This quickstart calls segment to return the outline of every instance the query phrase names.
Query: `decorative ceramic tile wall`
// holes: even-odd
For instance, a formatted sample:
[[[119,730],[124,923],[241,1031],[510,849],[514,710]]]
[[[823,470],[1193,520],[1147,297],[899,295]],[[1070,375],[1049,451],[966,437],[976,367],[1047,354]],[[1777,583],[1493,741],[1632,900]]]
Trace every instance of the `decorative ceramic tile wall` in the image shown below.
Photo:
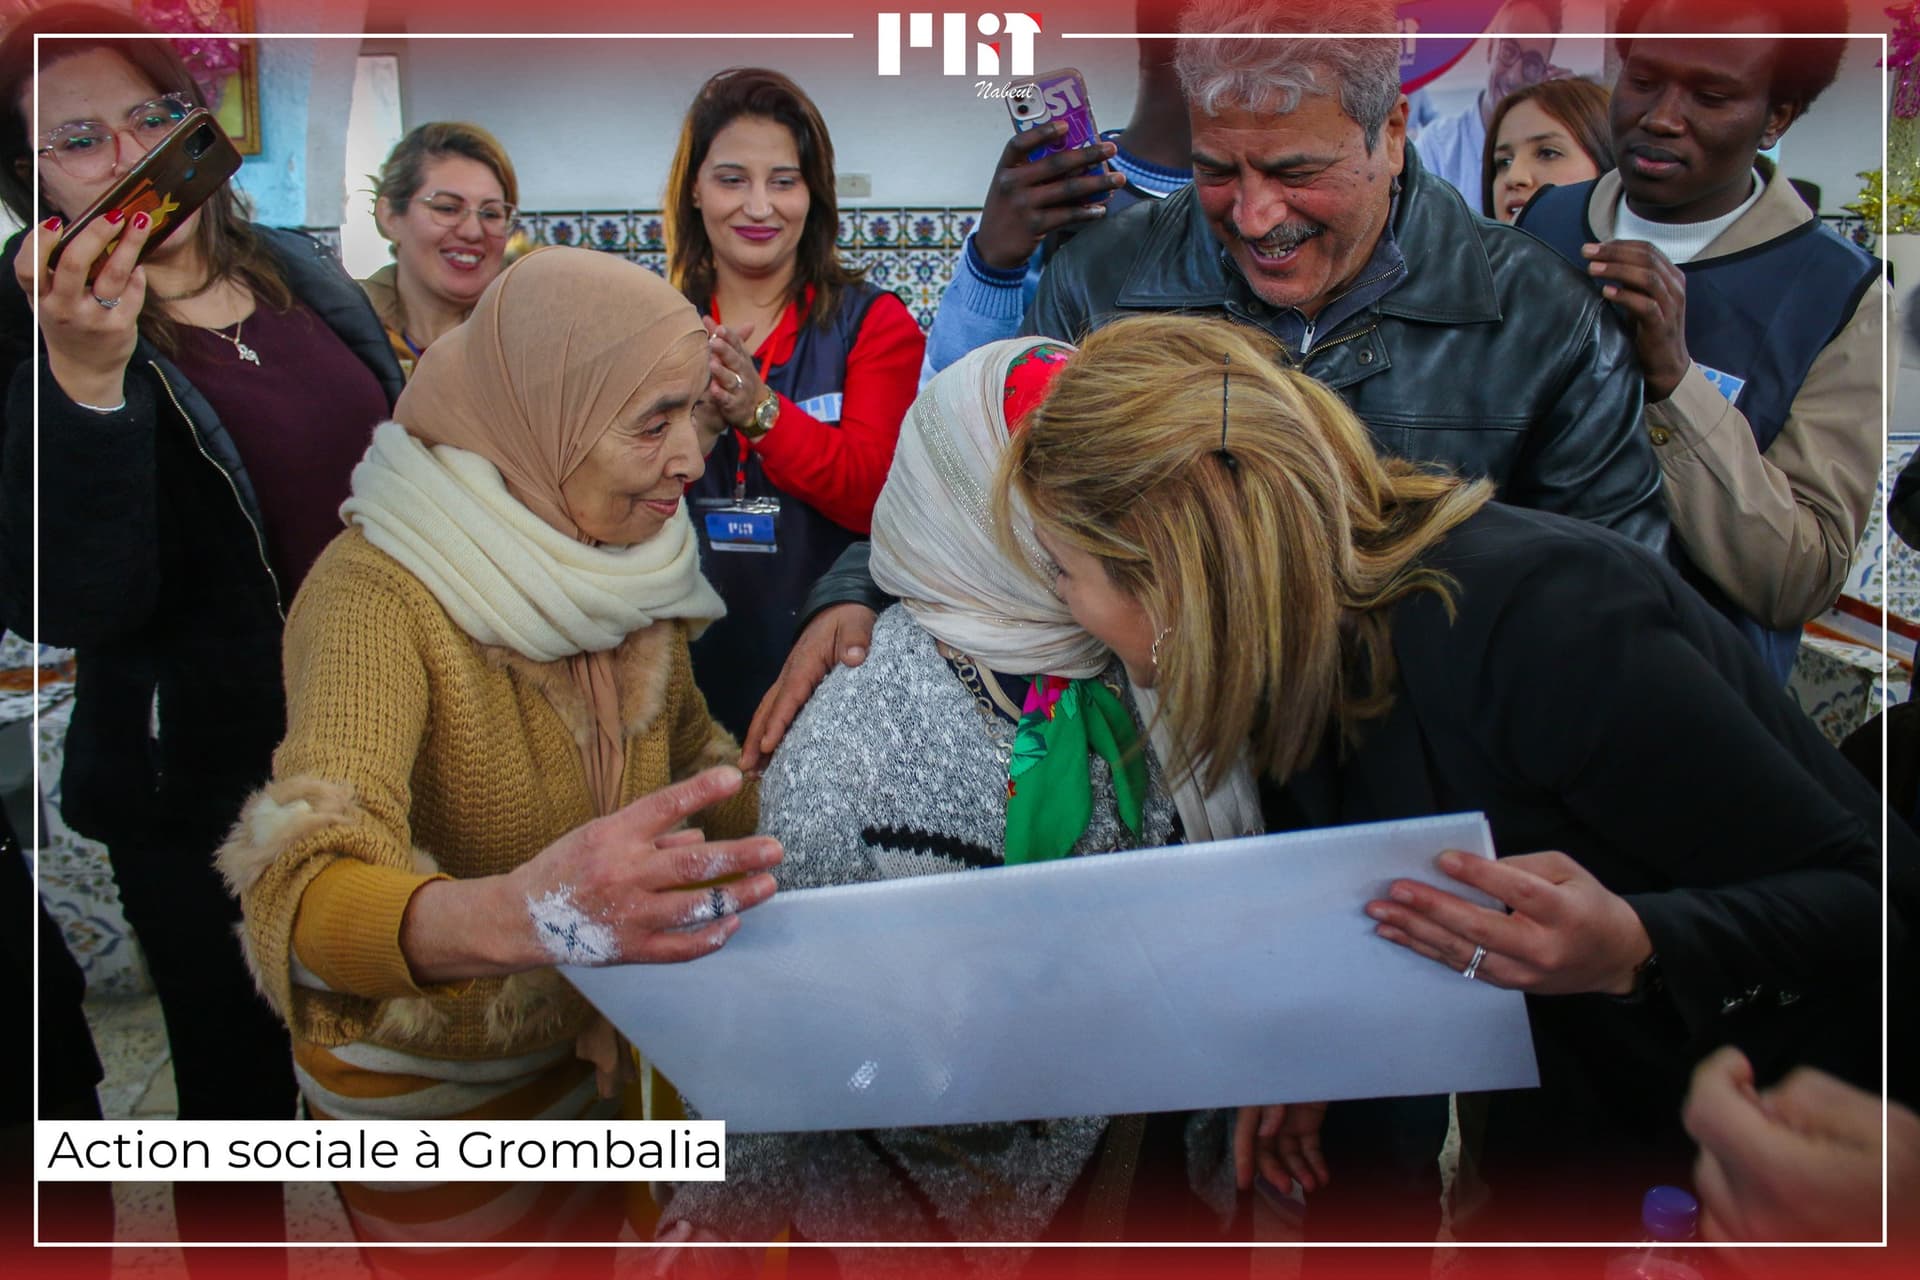
[[[1885,507],[1897,475],[1920,447],[1920,433],[1895,433],[1889,437],[1887,461],[1845,592],[1876,604],[1884,602],[1894,613],[1911,620],[1920,620],[1920,553],[1889,531],[1886,536],[1886,560],[1880,558]]]
[[[967,208],[873,208],[841,210],[837,245],[849,264],[865,268],[868,281],[899,295],[924,329],[930,327],[942,293],[949,282],[958,250],[979,216],[979,210]],[[663,275],[665,270],[664,221],[659,210],[604,210],[596,211],[522,211],[521,223],[533,245],[585,246],[618,253]]]
[[[1829,639],[1811,637],[1804,641],[1788,690],[1802,708],[1835,743],[1883,708],[1906,699],[1910,682],[1897,666],[1883,676],[1878,651]],[[1886,504],[1896,476],[1920,445],[1920,434],[1902,433],[1890,436],[1886,462],[1844,593],[1884,607],[1903,618],[1920,619],[1920,553],[1889,531],[1882,546]]]
[[[1881,672],[1881,656],[1877,650],[1826,638],[1810,636],[1804,639],[1787,690],[1803,712],[1813,720],[1830,742],[1837,743],[1876,714],[1907,699],[1910,684],[1898,667],[1884,679]]]

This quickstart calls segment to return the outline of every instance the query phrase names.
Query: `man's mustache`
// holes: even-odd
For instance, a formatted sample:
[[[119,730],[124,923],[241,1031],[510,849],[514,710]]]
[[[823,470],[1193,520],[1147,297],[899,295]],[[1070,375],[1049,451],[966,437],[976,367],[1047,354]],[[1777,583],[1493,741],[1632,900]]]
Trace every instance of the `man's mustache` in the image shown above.
[[[1230,221],[1229,225],[1234,233],[1263,252],[1275,255],[1287,253],[1323,232],[1325,228],[1323,224],[1311,223],[1285,223],[1271,229],[1263,235],[1250,235]]]

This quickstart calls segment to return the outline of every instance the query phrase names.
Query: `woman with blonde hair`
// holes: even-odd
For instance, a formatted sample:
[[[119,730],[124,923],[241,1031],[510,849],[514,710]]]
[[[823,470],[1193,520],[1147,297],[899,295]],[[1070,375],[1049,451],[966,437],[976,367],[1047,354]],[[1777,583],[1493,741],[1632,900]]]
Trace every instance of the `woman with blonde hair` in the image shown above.
[[[512,163],[500,141],[480,126],[463,122],[431,122],[415,127],[392,149],[375,181],[375,216],[380,232],[390,243],[395,260],[361,282],[386,331],[397,360],[408,374],[428,346],[467,317],[481,293],[504,268],[505,252],[517,222],[518,186]]]
[[[979,347],[933,378],[908,412],[894,466],[874,512],[874,573],[899,602],[879,617],[867,662],[832,672],[784,741],[763,781],[763,829],[792,851],[776,876],[782,891],[1008,866],[1257,831],[1258,799],[1244,766],[1212,796],[1166,784],[1125,681],[1106,646],[1080,628],[1033,570],[1042,554],[1023,530],[999,540],[989,503],[1000,454],[1072,349],[1045,338],[1015,338]],[[1224,1111],[849,1132],[742,1135],[730,1140],[727,1181],[680,1187],[664,1214],[710,1239],[765,1240],[786,1229],[812,1241],[1218,1238],[1235,1205]],[[1260,1162],[1274,1180],[1313,1179],[1317,1111],[1246,1108],[1235,1157],[1251,1168],[1255,1119],[1268,1121]]]
[[[1527,992],[1542,1088],[1491,1097],[1481,1167],[1494,1192],[1492,1233],[1626,1239],[1646,1186],[1685,1177],[1692,1151],[1678,1120],[1689,1065],[1728,1036],[1738,1039],[1764,1077],[1798,1061],[1872,1080],[1879,1060],[1874,973],[1879,965],[1881,803],[1776,686],[1749,647],[1653,554],[1601,528],[1492,502],[1492,487],[1376,455],[1354,414],[1251,331],[1225,322],[1171,317],[1130,318],[1091,335],[1013,441],[1001,472],[1000,511],[1027,510],[1073,617],[1117,652],[1134,684],[1152,688],[1185,763],[1211,782],[1245,749],[1266,781],[1265,818],[1277,830],[1482,809],[1501,850],[1532,851],[1490,862],[1447,852],[1438,866],[1466,887],[1458,895],[1404,880],[1364,908],[1381,937],[1476,980]],[[1327,1158],[1338,1188],[1355,1161],[1342,1162],[1341,1118],[1376,1104],[1335,1103],[1326,1121]],[[1899,835],[1895,852],[1911,868],[1911,836]]]

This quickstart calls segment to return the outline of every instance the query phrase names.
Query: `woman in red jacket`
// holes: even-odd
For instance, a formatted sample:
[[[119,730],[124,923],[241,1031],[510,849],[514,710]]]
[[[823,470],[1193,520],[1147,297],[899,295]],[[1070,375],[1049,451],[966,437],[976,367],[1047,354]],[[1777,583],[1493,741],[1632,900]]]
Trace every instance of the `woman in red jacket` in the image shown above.
[[[900,298],[867,282],[839,260],[832,144],[819,111],[797,85],[776,71],[750,68],[724,71],[704,84],[687,113],[668,183],[666,232],[670,278],[709,318],[711,381],[702,416],[719,443],[688,499],[703,545],[703,567],[730,610],[693,648],[703,691],[717,720],[742,735],[762,694],[778,674],[810,585],[851,541],[868,533],[875,501],[889,471],[902,417],[915,395],[925,338]]]

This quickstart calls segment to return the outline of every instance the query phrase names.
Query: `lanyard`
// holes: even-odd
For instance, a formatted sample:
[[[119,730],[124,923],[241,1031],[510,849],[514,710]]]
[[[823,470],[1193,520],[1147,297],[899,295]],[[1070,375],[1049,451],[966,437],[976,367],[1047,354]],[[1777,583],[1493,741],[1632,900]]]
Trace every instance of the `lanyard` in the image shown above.
[[[738,459],[734,481],[733,498],[737,504],[745,499],[748,464],[753,451],[751,439],[740,428],[734,428],[733,433],[737,443]],[[771,365],[771,351],[773,334],[769,333],[762,347],[765,356],[759,362],[758,373],[761,383],[765,386]],[[710,313],[715,322],[721,322],[716,303],[710,305]]]

